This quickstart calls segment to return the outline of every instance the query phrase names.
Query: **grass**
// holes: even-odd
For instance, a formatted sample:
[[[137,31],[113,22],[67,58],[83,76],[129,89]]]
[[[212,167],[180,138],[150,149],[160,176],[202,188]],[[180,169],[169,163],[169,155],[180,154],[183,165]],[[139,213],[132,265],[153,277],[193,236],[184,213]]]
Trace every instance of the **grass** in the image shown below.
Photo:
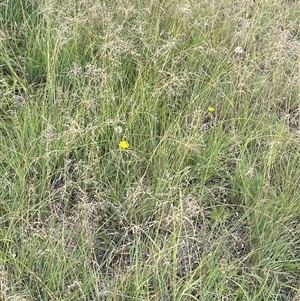
[[[299,70],[300,34],[298,20],[300,5],[297,1],[174,1],[104,1],[76,0],[68,2],[56,0],[38,1],[17,0],[3,2],[0,7],[0,85],[1,93],[0,128],[0,300],[205,300],[300,301],[299,270],[300,259],[299,196],[300,163],[299,154],[300,131]],[[129,148],[121,149],[118,144],[123,140],[129,142]]]

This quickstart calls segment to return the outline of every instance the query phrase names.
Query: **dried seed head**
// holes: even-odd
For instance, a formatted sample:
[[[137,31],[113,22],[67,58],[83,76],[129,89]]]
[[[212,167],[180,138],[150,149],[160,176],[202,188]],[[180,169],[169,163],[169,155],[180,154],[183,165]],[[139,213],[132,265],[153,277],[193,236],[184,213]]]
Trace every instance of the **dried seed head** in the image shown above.
[[[239,55],[242,55],[244,52],[243,48],[239,46],[235,48],[235,53]]]
[[[122,127],[120,126],[116,126],[114,129],[117,134],[121,134],[123,131]]]

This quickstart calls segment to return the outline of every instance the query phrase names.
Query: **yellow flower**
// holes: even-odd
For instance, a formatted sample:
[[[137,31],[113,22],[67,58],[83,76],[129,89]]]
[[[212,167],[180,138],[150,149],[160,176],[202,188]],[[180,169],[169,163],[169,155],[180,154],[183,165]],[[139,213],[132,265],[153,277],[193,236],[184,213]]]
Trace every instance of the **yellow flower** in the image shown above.
[[[215,110],[216,109],[212,106],[209,106],[208,109],[207,109],[209,113],[213,113]]]
[[[119,147],[122,149],[128,149],[129,148],[129,144],[126,140],[122,140],[121,142],[120,140]]]

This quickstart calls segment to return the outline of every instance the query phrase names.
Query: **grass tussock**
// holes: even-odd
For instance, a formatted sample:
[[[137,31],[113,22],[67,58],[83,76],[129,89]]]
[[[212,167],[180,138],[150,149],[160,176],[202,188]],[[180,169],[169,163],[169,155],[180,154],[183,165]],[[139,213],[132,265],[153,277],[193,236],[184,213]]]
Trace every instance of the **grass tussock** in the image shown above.
[[[0,184],[0,300],[208,300],[241,300],[246,301],[299,300],[300,216],[300,163],[299,154],[300,130],[299,71],[300,30],[298,19],[300,4],[296,1],[183,1],[150,1],[124,0],[120,1],[60,0],[35,1],[17,0],[3,2],[0,6]]]

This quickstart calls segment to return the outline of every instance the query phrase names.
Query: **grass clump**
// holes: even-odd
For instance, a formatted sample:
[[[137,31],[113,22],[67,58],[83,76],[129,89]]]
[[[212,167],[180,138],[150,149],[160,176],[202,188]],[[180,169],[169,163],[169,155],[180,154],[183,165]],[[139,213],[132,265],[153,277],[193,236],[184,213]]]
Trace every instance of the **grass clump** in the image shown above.
[[[1,300],[270,300],[300,300],[299,274],[300,236],[299,229],[299,164],[299,27],[297,21],[298,1],[201,1],[153,1],[149,4],[139,1],[33,1],[5,1],[0,8],[0,83],[1,95],[0,122],[0,296]]]

